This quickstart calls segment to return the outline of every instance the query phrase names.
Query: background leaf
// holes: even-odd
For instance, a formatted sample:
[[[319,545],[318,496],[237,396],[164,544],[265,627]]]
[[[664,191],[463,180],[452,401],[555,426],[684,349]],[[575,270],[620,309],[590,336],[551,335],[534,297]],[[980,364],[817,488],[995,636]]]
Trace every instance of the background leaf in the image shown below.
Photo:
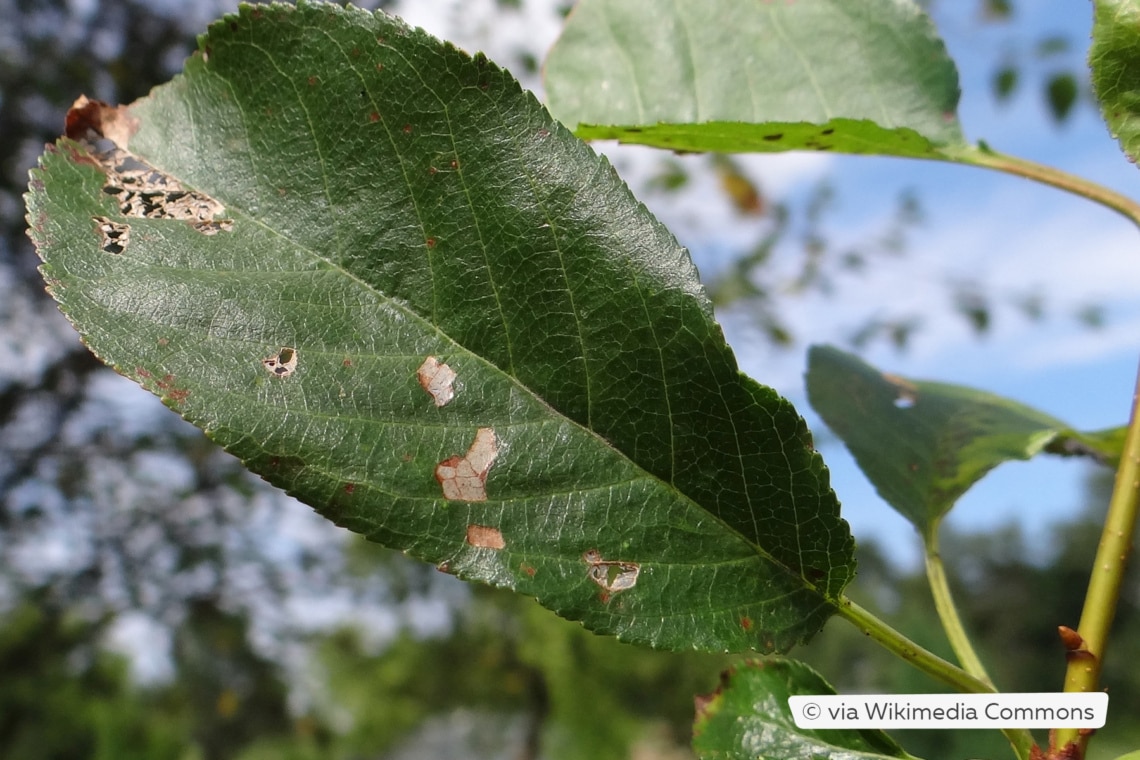
[[[327,4],[247,7],[211,27],[182,75],[127,110],[88,104],[69,113],[69,135],[45,155],[28,194],[30,224],[51,291],[96,354],[149,389],[258,472],[342,525],[465,577],[518,590],[595,630],[662,647],[783,650],[819,630],[853,572],[852,541],[805,425],[788,402],[739,373],[685,250],[636,202],[606,163],[558,125],[514,80],[480,55],[474,58],[388,17]],[[90,137],[91,129],[119,141],[119,149]]]
[[[1140,156],[1140,4],[1132,0],[1094,0],[1094,15],[1093,38],[1089,54],[1092,81],[1104,118],[1113,134],[1119,141],[1125,153],[1134,161]]]
[[[992,468],[1007,460],[1028,459],[1044,450],[1060,454],[1085,454],[1107,462],[1119,458],[1123,438],[1118,430],[1079,434],[1061,421],[1012,400],[967,387],[904,378],[879,371],[857,358],[834,348],[817,346],[810,349],[807,387],[810,404],[844,442],[880,495],[926,536],[959,497]]]
[[[956,114],[959,93],[957,71],[928,17],[910,0],[800,0],[794,3],[742,3],[735,0],[686,0],[665,4],[647,0],[579,0],[545,66],[551,112],[585,139],[615,139],[677,150],[736,152],[765,152],[801,149],[923,157],[941,156],[941,148],[964,145]]]
[[[721,686],[712,695],[699,699],[694,729],[694,749],[702,760],[718,760],[764,758],[768,760],[798,760],[802,758],[841,758],[855,760],[859,758],[911,757],[884,732],[877,730],[810,730],[796,727],[787,699],[797,695],[832,695],[836,692],[819,674],[802,662],[781,658],[772,658],[759,662],[747,663],[724,673]]]

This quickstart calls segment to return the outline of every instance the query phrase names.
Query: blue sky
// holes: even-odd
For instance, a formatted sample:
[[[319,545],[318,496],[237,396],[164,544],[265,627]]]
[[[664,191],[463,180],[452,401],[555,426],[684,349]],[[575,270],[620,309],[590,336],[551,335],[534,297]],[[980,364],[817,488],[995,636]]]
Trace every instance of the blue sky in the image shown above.
[[[807,343],[841,343],[853,325],[870,315],[926,314],[925,325],[906,354],[881,347],[868,351],[867,360],[899,374],[976,386],[1030,404],[1086,430],[1126,423],[1137,369],[1140,308],[1140,234],[1126,219],[1087,201],[1022,179],[982,170],[923,161],[800,154],[743,157],[742,162],[770,198],[801,204],[815,182],[826,176],[837,189],[838,204],[826,228],[835,241],[859,242],[883,228],[902,189],[916,190],[925,211],[924,223],[908,236],[908,255],[896,262],[884,262],[827,296],[786,299],[781,311],[803,344],[793,351],[774,350],[758,339],[749,319],[727,313],[722,320],[744,370],[789,397],[817,430],[823,428],[806,403],[802,379]],[[1138,198],[1137,168],[1127,162],[1089,101],[1082,102],[1063,126],[1053,124],[1041,90],[1045,72],[1082,69],[1091,28],[1091,6],[1080,0],[1021,0],[1015,24],[986,25],[976,17],[981,3],[940,0],[933,16],[959,69],[963,93],[959,113],[968,140],[982,139],[998,150],[1076,173]],[[1083,504],[1082,484],[1089,467],[1081,462],[1051,458],[1000,466],[961,500],[947,522],[963,530],[992,528],[1016,519],[1036,539],[1050,523],[1075,513]],[[492,0],[455,4],[442,0],[408,0],[395,10],[409,21],[470,50],[481,49],[510,69],[519,48],[551,45],[559,29],[545,2],[525,2],[521,10],[484,23]],[[764,222],[740,221],[727,206],[700,200],[720,197],[715,178],[696,176],[691,193],[674,198],[643,192],[638,194],[688,248],[704,274],[713,273],[764,231]],[[820,446],[856,537],[882,541],[896,561],[907,564],[919,561],[915,532],[878,497],[839,444]],[[1031,323],[1009,306],[996,307],[992,331],[980,340],[951,312],[946,281],[982,281],[991,292],[1010,297],[1038,291],[1048,307],[1043,321]],[[654,150],[599,144],[636,191],[661,158]],[[1003,56],[1019,56],[1025,65],[1022,85],[1013,99],[999,106],[991,95],[990,77]],[[1034,56],[1037,41],[1058,33],[1073,41],[1072,49],[1043,61]],[[1104,328],[1092,331],[1079,325],[1074,313],[1091,303],[1102,307],[1107,318]],[[523,76],[524,84],[541,92],[541,83]],[[681,159],[699,167],[701,157]]]

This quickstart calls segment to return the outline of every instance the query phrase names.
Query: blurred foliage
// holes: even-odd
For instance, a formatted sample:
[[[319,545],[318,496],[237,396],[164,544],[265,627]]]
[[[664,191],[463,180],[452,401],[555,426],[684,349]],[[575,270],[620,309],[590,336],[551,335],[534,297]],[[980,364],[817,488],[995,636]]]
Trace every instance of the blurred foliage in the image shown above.
[[[297,760],[440,757],[440,733],[447,737],[450,756],[556,760],[687,757],[693,696],[715,689],[718,673],[737,657],[657,652],[595,636],[518,595],[481,587],[448,630],[427,637],[401,633],[386,638],[360,625],[312,635],[306,641],[305,705],[290,708],[279,665],[253,650],[245,617],[225,612],[207,599],[195,603],[176,637],[173,679],[145,690],[130,683],[123,659],[107,655],[99,645],[108,621],[91,622],[30,596],[8,613],[0,635],[0,745],[6,758],[293,758]],[[1099,510],[1090,510],[1031,543],[1013,526],[983,534],[943,533],[943,552],[963,618],[999,688],[1009,691],[1054,691],[1063,677],[1065,661],[1056,626],[1075,624],[1099,530]],[[852,626],[833,625],[796,654],[829,677],[840,693],[918,693],[943,691],[943,686],[871,643]],[[860,575],[851,596],[936,653],[951,658],[922,572],[900,572],[874,544],[860,547]],[[1128,575],[1105,671],[1113,716],[1140,715],[1140,671],[1130,666],[1140,655],[1140,570]],[[998,732],[905,731],[895,735],[910,752],[923,758],[1002,757],[1008,750]],[[1108,758],[1140,743],[1140,723],[1112,719],[1093,745],[1094,757]],[[1106,500],[1110,476],[1098,474],[1089,492],[1090,504]],[[366,553],[383,566],[394,561],[395,553],[369,547]]]

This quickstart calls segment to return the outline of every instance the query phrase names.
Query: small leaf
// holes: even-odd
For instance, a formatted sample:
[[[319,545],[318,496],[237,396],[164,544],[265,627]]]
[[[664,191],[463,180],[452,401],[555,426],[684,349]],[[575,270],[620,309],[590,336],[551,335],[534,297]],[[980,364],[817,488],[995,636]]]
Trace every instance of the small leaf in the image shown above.
[[[1089,455],[1100,461],[1118,460],[1123,442],[1117,430],[1085,435],[1075,432],[1063,422],[1014,401],[967,387],[909,379],[880,372],[854,356],[830,347],[815,346],[810,350],[807,387],[810,403],[837,436],[842,439],[881,496],[926,535],[964,492],[995,466],[1009,460],[1030,458],[1044,450],[1056,453]]]
[[[1057,122],[1063,122],[1068,116],[1077,100],[1079,90],[1076,78],[1070,73],[1060,73],[1051,76],[1046,86],[1047,97],[1052,115]]]
[[[1013,17],[1013,9],[1011,0],[985,0],[983,8],[983,14],[987,21],[1006,21]]]
[[[712,694],[699,699],[694,728],[694,749],[701,760],[800,760],[804,758],[831,758],[835,760],[854,760],[891,757],[906,758],[911,757],[884,732],[877,730],[810,730],[797,727],[788,702],[788,697],[802,695],[834,695],[834,688],[805,663],[783,658],[771,658],[763,661],[747,663],[723,674],[721,686]]]
[[[941,156],[942,149],[964,145],[956,115],[959,93],[957,72],[928,17],[910,0],[799,0],[795,2],[740,2],[736,0],[682,0],[664,4],[651,0],[580,0],[546,62],[546,82],[552,112],[585,139],[615,139],[676,150],[731,152],[768,152],[800,149],[922,157]]]
[[[1089,55],[1093,87],[1101,106],[1102,114],[1112,133],[1120,142],[1125,153],[1135,162],[1140,155],[1140,4],[1135,0],[1094,0],[1094,14],[1093,37]]]
[[[1019,71],[1014,65],[1004,65],[994,74],[993,81],[993,88],[995,96],[999,101],[1008,100],[1015,92],[1019,79]]]
[[[1069,51],[1071,46],[1069,38],[1061,35],[1050,35],[1038,41],[1035,47],[1035,52],[1038,57],[1044,59],[1064,54]]]
[[[211,26],[182,75],[130,107],[84,106],[73,112],[68,135],[45,153],[27,195],[30,228],[52,293],[96,355],[153,392],[255,471],[343,526],[466,578],[514,589],[595,630],[660,647],[775,651],[808,638],[825,623],[853,572],[853,542],[803,421],[788,402],[740,373],[686,252],[629,192],[607,162],[567,132],[504,71],[389,17],[325,3],[247,7]],[[105,218],[131,229],[107,252]]]

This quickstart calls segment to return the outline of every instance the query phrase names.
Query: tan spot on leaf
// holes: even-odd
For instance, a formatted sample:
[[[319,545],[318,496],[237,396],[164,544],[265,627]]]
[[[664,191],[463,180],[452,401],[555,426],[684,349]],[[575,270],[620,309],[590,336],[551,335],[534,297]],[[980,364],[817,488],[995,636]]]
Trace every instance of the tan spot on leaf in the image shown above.
[[[487,474],[498,453],[498,446],[493,428],[479,428],[467,453],[463,456],[454,456],[439,463],[434,474],[441,485],[444,498],[451,500],[474,501],[485,501],[487,497],[485,486]]]
[[[640,571],[640,565],[636,563],[603,559],[601,554],[595,548],[585,552],[582,557],[588,566],[588,577],[608,594],[614,594],[632,588],[636,585]]]
[[[91,217],[96,223],[96,228],[101,238],[100,248],[105,252],[113,254],[122,254],[130,243],[130,225],[115,222],[106,217]]]
[[[897,375],[889,373],[883,373],[881,377],[897,389],[897,395],[893,405],[900,408],[909,408],[914,406],[918,400],[918,388],[911,382]]]
[[[113,106],[101,101],[91,100],[82,94],[72,105],[65,117],[65,131],[67,136],[78,141],[86,140],[91,132],[111,141],[119,147],[126,148],[130,138],[139,130],[139,120],[131,115],[128,106]]]
[[[184,187],[179,181],[137,157],[127,149],[129,140],[139,128],[139,123],[126,106],[113,107],[81,96],[73,105],[66,117],[66,135],[83,144],[107,175],[103,193],[116,199],[120,213],[127,217],[177,220],[188,223],[195,230],[206,235],[232,230],[233,220],[221,218],[225,208],[217,201],[204,193]]]
[[[427,393],[431,395],[437,407],[442,407],[452,400],[454,396],[454,381],[457,376],[456,372],[433,356],[428,356],[418,370],[417,375],[420,385]]]
[[[502,533],[498,529],[491,527],[472,524],[467,526],[466,533],[466,541],[469,545],[480,548],[487,548],[497,550],[503,549],[506,545]]]
[[[261,361],[266,370],[275,376],[284,378],[289,376],[296,370],[298,363],[298,353],[294,348],[282,347],[276,355],[266,358]]]

